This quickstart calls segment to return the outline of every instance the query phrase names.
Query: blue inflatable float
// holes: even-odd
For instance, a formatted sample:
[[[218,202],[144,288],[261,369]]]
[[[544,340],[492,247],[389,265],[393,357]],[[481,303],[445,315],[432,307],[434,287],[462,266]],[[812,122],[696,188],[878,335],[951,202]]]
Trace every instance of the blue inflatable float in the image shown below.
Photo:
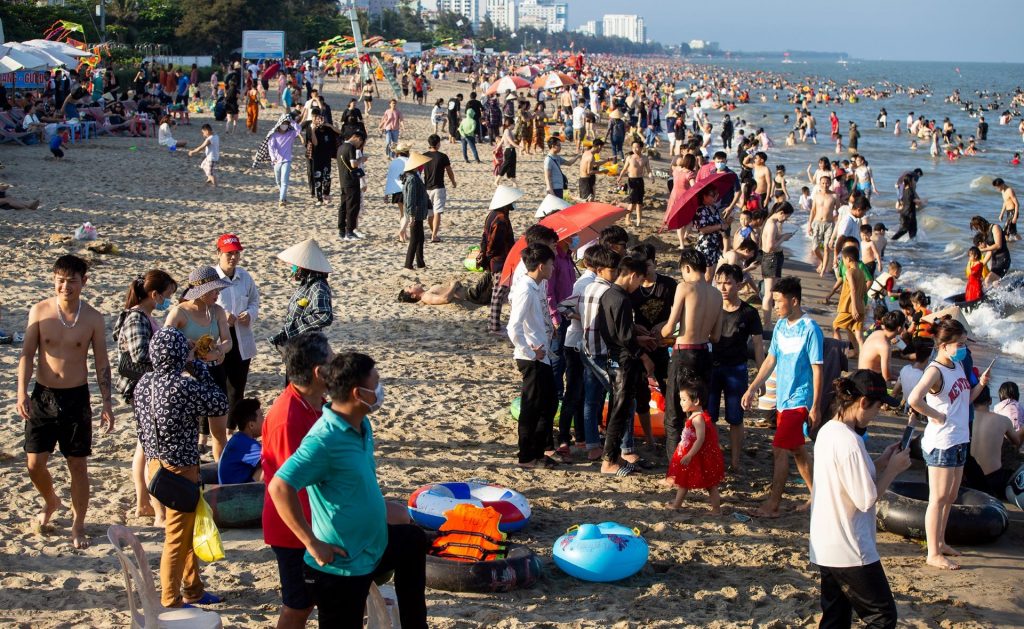
[[[531,516],[531,510],[527,499],[520,493],[498,485],[467,481],[429,484],[419,488],[411,495],[408,504],[408,510],[411,517],[416,523],[426,528],[437,530],[444,524],[447,519],[444,514],[459,504],[466,503],[481,507],[492,507],[501,514],[501,519],[498,527],[500,531],[507,533],[518,531],[527,525]]]
[[[553,547],[553,555],[556,565],[569,575],[583,580],[595,582],[609,582],[624,579],[637,573],[647,563],[649,552],[648,545],[638,531],[614,522],[605,522],[598,524],[584,524],[569,529],[566,534],[557,539]]]

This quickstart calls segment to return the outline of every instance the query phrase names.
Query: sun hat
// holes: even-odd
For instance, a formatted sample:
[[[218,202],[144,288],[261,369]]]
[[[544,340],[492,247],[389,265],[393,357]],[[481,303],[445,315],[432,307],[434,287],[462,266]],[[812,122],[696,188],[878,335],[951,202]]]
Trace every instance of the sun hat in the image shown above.
[[[526,193],[512,186],[498,185],[495,191],[488,209],[493,210],[507,206],[515,202]]]
[[[423,166],[432,160],[419,152],[410,151],[409,156],[402,172],[407,172],[415,170]]]
[[[399,142],[392,147],[392,151],[397,154],[406,153],[410,153],[411,149],[410,145],[404,142]]]
[[[565,200],[551,194],[547,194],[538,208],[535,214],[536,218],[540,219],[566,208],[572,205]]]
[[[183,300],[188,301],[196,299],[214,290],[221,290],[230,286],[230,282],[222,278],[212,266],[202,266],[190,273],[188,280],[188,288],[183,296]]]
[[[327,273],[333,272],[331,265],[316,240],[311,238],[297,244],[277,254],[278,258],[287,263],[303,269],[316,272]]]
[[[901,401],[893,396],[889,395],[885,380],[880,374],[869,369],[858,369],[847,377],[854,385],[861,395],[875,402],[881,402],[889,406],[895,407],[900,405]]]
[[[217,241],[217,249],[221,252],[235,252],[244,250],[244,248],[241,244],[239,239],[235,234],[227,233],[220,236]]]
[[[921,320],[930,323],[934,323],[948,316],[957,321],[963,326],[966,333],[969,336],[973,334],[972,330],[963,313],[959,306],[953,305],[948,307],[923,316]]]

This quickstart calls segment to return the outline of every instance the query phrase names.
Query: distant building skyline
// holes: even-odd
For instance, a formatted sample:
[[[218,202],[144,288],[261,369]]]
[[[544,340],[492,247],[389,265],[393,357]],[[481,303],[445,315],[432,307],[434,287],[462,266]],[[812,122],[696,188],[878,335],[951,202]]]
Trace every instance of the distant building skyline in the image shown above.
[[[621,37],[629,40],[635,43],[645,43],[647,38],[646,32],[645,21],[643,17],[635,14],[606,14],[602,16],[602,34],[607,37]]]

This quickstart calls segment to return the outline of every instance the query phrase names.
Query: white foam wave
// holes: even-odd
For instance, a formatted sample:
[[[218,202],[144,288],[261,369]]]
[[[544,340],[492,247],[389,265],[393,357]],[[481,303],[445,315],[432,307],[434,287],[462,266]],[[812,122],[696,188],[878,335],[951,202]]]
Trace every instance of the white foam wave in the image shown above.
[[[982,175],[972,180],[969,187],[973,190],[980,190],[996,192],[992,185],[993,177],[988,175]]]
[[[949,259],[958,259],[963,257],[966,252],[966,246],[959,242],[951,241],[944,248],[944,252]]]

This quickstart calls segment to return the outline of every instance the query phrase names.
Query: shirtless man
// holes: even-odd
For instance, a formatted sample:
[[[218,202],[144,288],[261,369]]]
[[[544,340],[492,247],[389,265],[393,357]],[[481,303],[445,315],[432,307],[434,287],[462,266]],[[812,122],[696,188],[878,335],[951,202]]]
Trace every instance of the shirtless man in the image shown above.
[[[603,139],[595,139],[590,147],[583,151],[580,161],[578,185],[580,198],[584,201],[594,201],[596,193],[596,175],[600,162],[598,158],[601,149],[604,145]]]
[[[831,191],[831,176],[822,176],[819,181],[819,185],[812,196],[812,206],[806,235],[811,238],[815,257],[819,260],[818,273],[822,277],[826,269],[829,268],[830,254],[829,242],[835,225],[835,212],[837,205],[836,197]]]
[[[1001,224],[1003,222],[1005,213],[1007,221],[1003,227],[1004,235],[1008,241],[1016,241],[1021,239],[1017,230],[1017,224],[1019,213],[1019,203],[1017,198],[1013,189],[1009,186],[1000,177],[993,180],[992,185],[1001,192],[1002,198],[1002,205],[998,220]]]
[[[1004,440],[1009,440],[1015,447],[1019,448],[1024,438],[1024,428],[1016,431],[1011,419],[1003,415],[995,413],[989,410],[992,400],[987,386],[973,403],[975,415],[971,433],[970,456],[964,470],[964,484],[973,489],[983,491],[1001,500],[1005,498],[1005,488],[1013,473],[1011,469],[1002,470],[1002,448]]]
[[[71,536],[75,548],[83,549],[89,545],[85,532],[85,517],[90,493],[87,463],[92,443],[92,417],[87,380],[87,359],[90,345],[93,351],[95,372],[102,399],[101,423],[107,433],[113,431],[114,417],[111,404],[111,371],[105,343],[105,324],[102,314],[81,300],[81,292],[86,283],[87,264],[73,254],[59,257],[53,267],[56,297],[38,302],[31,308],[18,370],[17,410],[25,422],[25,447],[29,474],[33,484],[44,500],[44,509],[36,516],[39,528],[47,527],[54,512],[62,506],[53,486],[53,479],[46,466],[55,445],[59,445],[70,471],[73,521]],[[36,384],[30,395],[29,386],[35,370]]]
[[[625,167],[616,180],[621,185],[623,177],[627,177],[629,193],[629,213],[636,213],[635,223],[636,227],[640,227],[642,208],[645,190],[644,177],[651,175],[651,169],[648,158],[643,153],[643,144],[639,141],[634,141],[631,146],[631,154],[625,159]]]
[[[721,334],[722,300],[721,292],[705,280],[707,265],[704,255],[695,248],[687,247],[680,254],[681,280],[677,286],[670,316],[660,331],[663,338],[676,337],[669,370],[667,386],[665,420],[667,454],[670,459],[679,441],[686,415],[680,407],[678,393],[680,380],[698,378],[703,383],[705,392],[710,379],[712,363],[710,352],[710,344],[719,340]]]
[[[432,306],[443,305],[466,299],[466,290],[460,282],[454,280],[446,286],[437,284],[428,288],[422,284],[416,283],[400,291],[398,301],[404,303],[419,303]]]
[[[869,335],[862,343],[858,361],[858,369],[868,369],[880,374],[888,383],[895,379],[890,370],[890,364],[892,345],[893,341],[903,333],[906,325],[906,317],[902,311],[896,310],[885,314],[880,321],[881,327]]]
[[[770,328],[773,305],[772,291],[776,281],[782,277],[784,254],[782,247],[783,243],[790,239],[794,233],[783,234],[783,225],[795,210],[789,202],[783,202],[765,221],[762,231],[760,249],[762,253],[761,267],[764,286],[762,301],[762,324],[764,328]]]
[[[11,186],[5,183],[0,183],[0,209],[12,209],[17,210],[26,209],[33,210],[38,209],[40,202],[38,199],[31,201],[24,201],[6,196],[6,192]]]
[[[761,208],[765,208],[773,197],[774,191],[774,179],[770,170],[766,165],[767,159],[767,154],[762,151],[758,151],[754,156],[753,176],[755,181],[755,188],[754,195],[758,199]]]

